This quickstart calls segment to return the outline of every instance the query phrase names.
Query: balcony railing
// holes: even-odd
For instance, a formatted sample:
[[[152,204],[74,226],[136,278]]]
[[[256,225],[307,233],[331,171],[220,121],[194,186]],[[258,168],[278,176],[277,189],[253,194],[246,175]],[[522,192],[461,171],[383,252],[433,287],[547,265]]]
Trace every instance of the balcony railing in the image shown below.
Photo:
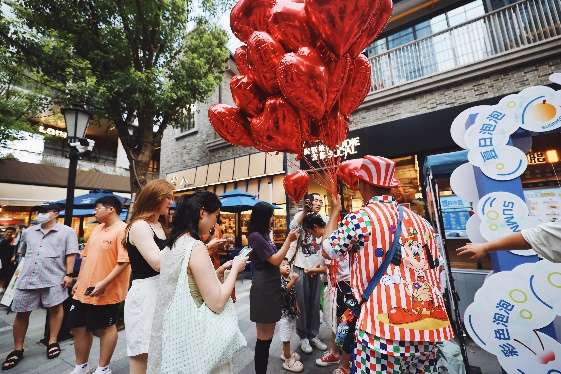
[[[523,0],[516,3],[489,13],[477,18],[377,55],[369,57],[372,67],[372,82],[371,93],[471,64],[551,39],[561,37],[561,0]]]

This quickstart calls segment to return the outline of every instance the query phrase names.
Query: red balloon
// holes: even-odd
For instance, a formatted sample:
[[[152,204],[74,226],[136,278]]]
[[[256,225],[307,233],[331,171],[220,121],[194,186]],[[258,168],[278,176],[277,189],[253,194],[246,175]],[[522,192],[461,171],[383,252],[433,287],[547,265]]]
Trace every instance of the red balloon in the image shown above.
[[[358,177],[362,163],[362,159],[352,159],[354,160],[343,161],[338,167],[337,172],[337,176],[341,178],[345,184],[355,191],[358,187],[359,177]]]
[[[237,67],[241,75],[245,75],[252,78],[252,70],[248,58],[248,51],[246,45],[241,45],[243,46],[238,47],[235,52],[233,57]]]
[[[236,75],[231,79],[230,86],[233,99],[237,106],[244,112],[250,116],[255,116],[262,112],[263,106],[261,99],[261,95],[259,90],[253,81],[248,77],[244,75]]]
[[[335,149],[347,138],[348,130],[348,121],[346,117],[339,112],[340,111],[335,110],[322,122],[321,133],[321,140],[324,145],[331,149]]]
[[[281,97],[270,97],[266,102],[263,112],[259,115],[253,118],[250,123],[251,130],[251,134],[254,140],[256,148],[263,151],[274,151],[294,153],[302,153],[301,117],[295,108],[294,108]]]
[[[322,118],[325,114],[327,97],[328,78],[327,69],[322,63],[320,56],[315,50],[307,47],[303,47],[296,53],[289,53],[284,56],[279,65],[277,74],[279,86],[283,94],[292,105],[307,113],[312,117],[318,119]]]
[[[366,26],[359,37],[352,46],[350,50],[351,57],[356,57],[375,40],[378,35],[386,25],[389,20],[392,13],[393,3],[392,5],[392,0],[377,0],[375,9],[373,10]]]
[[[286,192],[289,197],[296,203],[300,202],[303,198],[308,190],[309,186],[310,180],[308,173],[300,169],[299,171],[292,173],[286,175],[283,180],[283,184]]]
[[[310,23],[322,38],[325,43],[330,46],[331,50],[338,56],[344,55],[358,38],[369,19],[376,4],[373,0],[306,0],[305,7]]]
[[[209,120],[216,132],[225,140],[229,143],[240,146],[249,147],[254,145],[248,131],[249,125],[248,120],[240,113],[239,108],[223,104],[215,104],[208,108],[208,114]]]
[[[246,42],[254,31],[268,31],[269,20],[271,15],[272,8],[275,4],[275,0],[239,0],[232,10],[230,16],[230,25],[234,35],[244,42]]]
[[[339,98],[348,77],[348,73],[352,63],[351,57],[347,54],[338,59],[328,64],[327,63],[329,75],[328,94],[326,108],[327,112],[331,110]]]
[[[271,35],[284,46],[287,50],[296,51],[301,47],[311,47],[313,44],[313,35],[307,23],[307,16],[304,7],[304,3],[287,0],[280,0],[273,8],[269,27]]]
[[[366,56],[361,54],[354,59],[346,84],[341,94],[340,103],[340,110],[342,114],[348,116],[358,108],[370,90],[371,84],[371,66]]]
[[[279,89],[277,78],[277,69],[279,64],[285,53],[281,45],[268,34],[264,32],[254,32],[249,39],[248,44],[248,53],[249,61],[253,69],[253,76],[259,87],[269,94],[273,94],[278,93]]]

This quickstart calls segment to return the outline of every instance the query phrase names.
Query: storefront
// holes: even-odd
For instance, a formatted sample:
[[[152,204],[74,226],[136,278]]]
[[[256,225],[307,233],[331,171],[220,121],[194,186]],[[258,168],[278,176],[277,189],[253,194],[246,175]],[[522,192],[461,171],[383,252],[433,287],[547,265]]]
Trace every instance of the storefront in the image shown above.
[[[286,167],[285,157],[284,153],[256,153],[249,155],[243,156],[168,174],[165,178],[177,187],[176,196],[187,195],[203,188],[220,196],[235,189],[254,195],[260,200],[266,201],[274,204],[280,208],[275,210],[273,233],[275,243],[281,245],[285,239],[287,227],[287,202],[283,184]],[[241,226],[241,245],[247,245],[247,225],[250,215],[250,211],[245,211],[239,216],[233,213],[221,212],[221,218],[224,237],[234,239],[239,225]]]

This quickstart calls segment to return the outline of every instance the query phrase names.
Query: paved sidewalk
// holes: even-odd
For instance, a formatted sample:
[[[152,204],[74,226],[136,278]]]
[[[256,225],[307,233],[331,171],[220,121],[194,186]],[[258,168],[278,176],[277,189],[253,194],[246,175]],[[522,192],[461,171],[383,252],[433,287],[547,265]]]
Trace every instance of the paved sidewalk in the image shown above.
[[[30,324],[25,345],[25,357],[16,368],[5,372],[15,374],[65,374],[71,371],[74,365],[74,349],[72,339],[61,343],[62,352],[59,358],[52,360],[46,359],[46,347],[39,342],[43,335],[45,316],[45,311],[41,310],[32,313]],[[235,372],[241,374],[253,374],[253,356],[256,337],[254,324],[249,321],[249,288],[251,284],[250,280],[238,281],[237,288],[238,302],[235,304],[239,318],[239,325],[247,340],[248,345],[238,353],[234,361]],[[0,313],[0,356],[1,362],[12,349],[12,324],[15,313],[6,314],[6,308],[1,308]],[[496,374],[501,372],[495,358],[472,344],[469,346],[471,364],[483,368],[482,373],[487,374]],[[126,355],[124,331],[121,331],[115,353],[111,365],[114,374],[128,374],[128,359]],[[287,373],[282,367],[280,358],[281,343],[276,335],[271,346],[268,374],[275,374]],[[315,365],[315,361],[323,352],[315,351],[310,355],[301,354],[305,368],[304,373],[323,374],[331,373],[336,367],[321,368]],[[95,369],[99,352],[99,340],[95,337],[90,358],[90,365]],[[320,338],[327,341],[328,331],[323,324],[320,331]],[[293,347],[297,347],[298,339],[293,337]]]

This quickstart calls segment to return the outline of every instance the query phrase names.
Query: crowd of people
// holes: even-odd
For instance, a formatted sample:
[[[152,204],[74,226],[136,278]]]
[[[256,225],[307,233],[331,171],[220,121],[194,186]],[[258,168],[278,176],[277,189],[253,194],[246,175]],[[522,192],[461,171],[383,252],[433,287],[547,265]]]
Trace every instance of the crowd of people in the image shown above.
[[[233,306],[235,282],[250,260],[254,269],[250,294],[250,320],[256,324],[254,363],[256,374],[266,374],[272,339],[276,333],[282,343],[282,367],[288,372],[301,372],[305,369],[300,356],[290,342],[297,334],[301,353],[310,354],[316,349],[325,353],[315,362],[319,366],[337,365],[334,374],[361,373],[432,373],[437,371],[438,344],[454,337],[441,292],[440,277],[443,263],[430,223],[412,211],[399,205],[391,193],[398,185],[393,161],[380,157],[366,156],[362,161],[357,186],[364,203],[362,208],[343,217],[340,198],[333,196],[329,218],[320,213],[324,201],[316,194],[306,194],[302,210],[294,216],[284,243],[277,249],[271,238],[274,207],[261,201],[253,207],[248,226],[249,250],[220,265],[215,253],[227,242],[220,238],[219,220],[221,201],[215,194],[202,190],[179,200],[171,223],[169,213],[175,187],[164,180],[152,180],[137,194],[131,216],[126,224],[119,217],[122,207],[119,199],[113,196],[101,197],[95,204],[95,217],[98,223],[81,252],[74,229],[56,222],[62,206],[51,204],[40,207],[35,224],[26,230],[16,239],[16,230],[8,229],[0,245],[1,279],[4,288],[14,272],[14,257],[20,256],[24,262],[17,280],[11,309],[16,313],[13,327],[14,347],[1,366],[4,371],[15,368],[24,356],[24,341],[31,312],[41,307],[49,310],[46,358],[53,359],[61,354],[58,337],[64,315],[63,302],[72,294],[68,317],[74,341],[75,367],[70,374],[90,373],[89,357],[94,335],[100,338],[100,354],[95,374],[111,374],[110,364],[118,339],[116,324],[123,301],[126,347],[131,373],[232,373],[235,353],[247,343],[239,328]],[[559,253],[551,252],[561,241],[559,225],[548,224],[499,241],[460,248],[459,253],[477,258],[491,251],[507,248],[534,248],[552,261],[559,261]],[[319,339],[321,315],[331,329],[328,342]],[[79,273],[74,271],[76,258],[80,258]]]

